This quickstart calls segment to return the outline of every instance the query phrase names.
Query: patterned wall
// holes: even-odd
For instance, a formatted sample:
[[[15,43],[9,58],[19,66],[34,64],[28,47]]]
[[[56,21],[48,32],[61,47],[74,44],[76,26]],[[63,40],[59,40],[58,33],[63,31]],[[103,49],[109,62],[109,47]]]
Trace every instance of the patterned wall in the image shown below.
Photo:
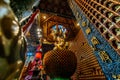
[[[82,10],[77,4],[74,0],[70,0],[69,3],[70,6],[77,20],[80,25],[83,32],[84,32],[84,36],[87,38],[88,42],[91,46],[92,48],[93,46],[94,54],[96,57],[105,75],[107,79],[107,80],[111,80],[120,79],[120,56],[118,54],[108,42],[101,34],[97,29],[88,19],[85,15]]]
[[[79,33],[77,35],[74,40],[70,42],[70,46],[69,49],[73,51],[73,53],[74,51],[77,57],[77,68],[76,72],[72,78],[74,79],[72,80],[88,80],[86,79],[93,80],[105,80],[105,77],[100,66],[99,65],[99,64],[95,56],[94,56],[92,48],[90,47],[86,39],[85,38],[83,33],[81,29],[80,29]]]

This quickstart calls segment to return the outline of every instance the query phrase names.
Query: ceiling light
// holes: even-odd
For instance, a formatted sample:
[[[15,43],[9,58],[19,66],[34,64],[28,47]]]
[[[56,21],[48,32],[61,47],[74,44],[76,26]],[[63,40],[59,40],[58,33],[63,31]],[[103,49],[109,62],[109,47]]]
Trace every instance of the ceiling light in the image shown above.
[[[43,16],[43,19],[46,19],[46,16]]]
[[[39,38],[43,36],[42,35],[38,35]]]
[[[77,27],[78,26],[81,24],[77,23]]]
[[[40,32],[37,32],[37,34],[40,34]]]
[[[38,28],[37,31],[42,31],[42,30]]]

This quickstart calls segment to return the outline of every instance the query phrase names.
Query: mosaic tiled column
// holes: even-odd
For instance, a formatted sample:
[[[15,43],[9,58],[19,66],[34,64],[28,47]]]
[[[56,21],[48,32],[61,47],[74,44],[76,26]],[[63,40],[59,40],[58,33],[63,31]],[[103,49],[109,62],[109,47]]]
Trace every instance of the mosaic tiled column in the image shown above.
[[[99,2],[103,0],[99,0],[70,0],[69,3],[70,6],[83,32],[85,37],[87,38],[89,45],[93,48],[94,52],[94,54],[96,57],[105,75],[107,79],[107,80],[111,80],[120,79],[120,60],[119,43],[120,41],[119,36],[116,36],[118,35],[111,32],[113,31],[110,31],[110,27],[112,26],[116,26],[111,29],[116,28],[119,30],[118,23],[113,23],[109,17],[111,15],[108,15],[108,17],[104,16],[108,13],[104,12],[104,10],[108,11],[110,10],[108,8],[104,7],[103,13],[100,9],[101,12],[100,13],[97,9],[99,5],[102,9],[101,5],[108,4],[108,7],[113,4],[109,4],[108,2],[105,3],[106,0],[103,2]],[[113,13],[113,15],[115,15],[119,17],[119,13],[115,12],[111,10],[110,11],[114,12]],[[119,1],[117,5],[116,1],[115,0],[112,3],[119,6]],[[109,26],[110,20],[111,22],[112,23],[116,25],[114,25],[110,24]],[[98,18],[101,17],[100,19]],[[96,6],[96,10],[95,8]],[[114,42],[115,40],[115,44]],[[116,44],[117,42],[118,44]],[[109,22],[106,22],[107,21]]]

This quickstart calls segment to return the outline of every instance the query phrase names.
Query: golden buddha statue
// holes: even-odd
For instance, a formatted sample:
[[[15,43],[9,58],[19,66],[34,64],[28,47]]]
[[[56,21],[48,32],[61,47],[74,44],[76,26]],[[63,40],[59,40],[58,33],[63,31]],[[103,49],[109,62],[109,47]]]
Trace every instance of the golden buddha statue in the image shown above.
[[[12,11],[12,10],[9,5],[10,3],[10,1],[8,0],[0,0],[0,80],[11,80],[15,78],[13,77],[18,77],[21,70],[20,70],[22,66],[23,63],[20,57],[22,54],[23,56],[26,50],[26,42],[24,36],[23,37],[22,32],[17,19]]]

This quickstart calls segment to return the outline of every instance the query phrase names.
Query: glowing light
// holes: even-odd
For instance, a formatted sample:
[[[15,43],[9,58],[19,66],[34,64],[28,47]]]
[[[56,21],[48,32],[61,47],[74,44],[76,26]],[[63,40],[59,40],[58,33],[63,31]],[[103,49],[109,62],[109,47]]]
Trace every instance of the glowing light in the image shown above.
[[[42,35],[38,35],[39,38],[43,36]]]
[[[43,19],[46,19],[46,16],[43,16]]]
[[[42,30],[38,28],[37,31],[42,31]]]
[[[77,23],[77,27],[78,26],[81,24]]]
[[[36,58],[40,59],[42,57],[42,53],[38,52],[37,52],[35,56]]]
[[[17,64],[22,64],[22,62],[23,61],[19,60],[18,59]]]
[[[30,52],[29,53],[28,51],[27,56],[32,56],[34,54]]]
[[[40,32],[37,32],[37,34],[40,34]]]

